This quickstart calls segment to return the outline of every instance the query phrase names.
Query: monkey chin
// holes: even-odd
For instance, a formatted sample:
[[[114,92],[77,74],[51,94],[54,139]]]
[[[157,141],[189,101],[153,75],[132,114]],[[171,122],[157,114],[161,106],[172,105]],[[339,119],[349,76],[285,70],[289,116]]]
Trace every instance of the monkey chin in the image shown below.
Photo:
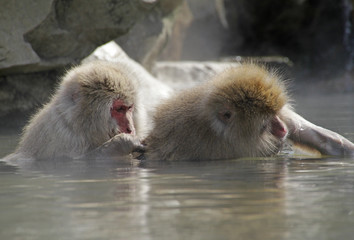
[[[266,134],[262,137],[261,138],[263,142],[264,143],[259,145],[263,147],[261,147],[260,152],[265,156],[273,156],[279,153],[283,148],[286,142],[287,136],[288,138],[289,131],[288,129],[282,120],[277,116],[276,116],[272,118],[270,125],[270,130],[268,130]]]
[[[282,133],[278,133],[274,134],[272,130],[272,134],[270,132],[261,138],[260,144],[258,145],[257,152],[256,156],[265,157],[274,156],[278,154],[282,151],[284,147],[287,143],[288,131],[286,128],[284,132],[283,130]]]
[[[256,157],[270,157],[275,156],[281,152],[286,142],[285,139],[277,139],[279,140],[268,141],[265,143],[260,144],[260,145],[257,149],[255,156]]]

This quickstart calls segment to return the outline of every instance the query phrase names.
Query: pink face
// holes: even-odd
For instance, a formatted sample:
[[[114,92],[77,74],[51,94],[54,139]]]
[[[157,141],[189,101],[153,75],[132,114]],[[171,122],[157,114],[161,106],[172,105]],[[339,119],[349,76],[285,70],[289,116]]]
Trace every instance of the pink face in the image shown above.
[[[280,139],[282,139],[287,136],[288,131],[285,125],[280,119],[278,116],[275,116],[271,121],[271,134]]]
[[[135,129],[133,119],[133,113],[134,107],[133,105],[127,106],[122,100],[118,99],[114,100],[113,104],[111,110],[110,108],[111,115],[116,121],[118,125],[120,133],[125,133],[135,135]]]

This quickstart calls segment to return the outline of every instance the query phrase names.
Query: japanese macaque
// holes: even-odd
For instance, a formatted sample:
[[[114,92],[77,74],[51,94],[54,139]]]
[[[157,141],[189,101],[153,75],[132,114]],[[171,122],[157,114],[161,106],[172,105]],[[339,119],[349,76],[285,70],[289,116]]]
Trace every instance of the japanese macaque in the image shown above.
[[[266,156],[276,154],[280,150],[288,132],[286,125],[279,117],[279,113],[288,100],[284,85],[275,74],[253,64],[249,64],[235,68],[231,68],[222,73],[212,80],[201,85],[181,93],[168,100],[159,107],[155,116],[155,126],[145,141],[147,145],[146,158],[156,160],[209,160],[245,157]]]
[[[77,158],[84,156],[120,156],[129,154],[133,149],[141,147],[138,135],[142,128],[138,113],[141,107],[136,94],[136,86],[120,69],[118,65],[102,61],[97,61],[81,65],[73,68],[65,75],[56,92],[48,103],[34,115],[25,128],[18,147],[15,153],[4,159],[28,158],[45,159],[62,157]]]
[[[181,93],[162,103],[157,110],[155,117],[155,125],[149,136],[144,140],[147,148],[144,157],[148,160],[210,160],[246,157],[269,156],[276,154],[282,149],[284,141],[288,138],[298,145],[302,145],[316,150],[323,154],[340,155],[349,155],[354,153],[354,145],[344,137],[310,123],[292,111],[288,102],[288,98],[285,87],[275,72],[270,72],[264,67],[253,64],[245,64],[238,67],[229,68],[210,81]]]

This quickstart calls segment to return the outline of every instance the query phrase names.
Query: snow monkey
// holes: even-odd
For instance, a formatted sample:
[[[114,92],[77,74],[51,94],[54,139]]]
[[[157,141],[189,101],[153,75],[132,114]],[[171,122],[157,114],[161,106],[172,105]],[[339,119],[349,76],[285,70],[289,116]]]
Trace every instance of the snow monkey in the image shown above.
[[[145,140],[147,147],[145,155],[146,159],[161,160],[189,160],[218,159],[259,156],[267,156],[275,154],[280,150],[288,132],[286,125],[279,117],[279,113],[288,100],[285,87],[278,79],[275,73],[268,72],[265,68],[250,64],[228,69],[211,80],[201,85],[183,92],[169,99],[158,108],[155,117],[155,125],[149,136]]]
[[[285,86],[274,71],[268,71],[265,67],[254,64],[245,64],[238,67],[230,68],[219,74],[213,79],[201,85],[176,95],[160,105],[154,117],[155,125],[149,136],[143,141],[148,145],[144,157],[148,160],[210,160],[245,157],[272,156],[280,151],[285,140],[289,137],[297,146],[301,145],[327,155],[354,155],[354,144],[340,135],[310,123],[297,114],[291,109]]]
[[[88,154],[97,154],[119,156],[129,154],[133,149],[141,147],[137,135],[140,129],[136,111],[139,111],[135,84],[121,72],[117,64],[101,61],[97,61],[73,67],[63,78],[56,92],[48,103],[34,115],[25,128],[19,144],[14,154],[10,155],[10,159],[19,158],[27,158],[42,159],[62,157],[76,158]]]

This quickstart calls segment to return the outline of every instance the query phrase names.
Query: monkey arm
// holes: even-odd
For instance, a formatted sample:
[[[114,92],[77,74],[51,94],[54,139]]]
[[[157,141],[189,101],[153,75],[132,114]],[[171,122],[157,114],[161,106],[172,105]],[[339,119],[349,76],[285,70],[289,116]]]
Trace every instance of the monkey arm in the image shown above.
[[[354,144],[347,139],[340,135],[334,132],[316,125],[308,121],[293,111],[289,106],[285,106],[281,111],[280,115],[282,120],[286,123],[289,133],[288,139],[292,141],[295,146],[305,150],[316,151],[323,155],[350,156],[354,156]]]
[[[79,157],[79,159],[84,158],[89,158],[112,157],[120,157],[128,155],[134,151],[144,151],[145,148],[141,143],[139,138],[133,135],[129,134],[122,133],[115,136],[95,149]]]

